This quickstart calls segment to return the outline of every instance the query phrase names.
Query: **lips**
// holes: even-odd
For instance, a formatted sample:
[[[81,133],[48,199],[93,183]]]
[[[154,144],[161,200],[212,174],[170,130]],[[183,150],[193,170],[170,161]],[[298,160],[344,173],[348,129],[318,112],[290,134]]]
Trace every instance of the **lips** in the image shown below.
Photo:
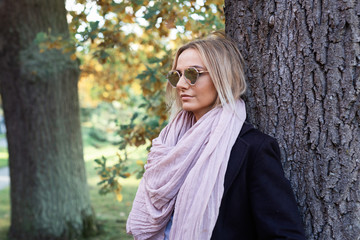
[[[180,98],[184,101],[185,100],[189,100],[194,96],[192,96],[185,94],[180,94]]]

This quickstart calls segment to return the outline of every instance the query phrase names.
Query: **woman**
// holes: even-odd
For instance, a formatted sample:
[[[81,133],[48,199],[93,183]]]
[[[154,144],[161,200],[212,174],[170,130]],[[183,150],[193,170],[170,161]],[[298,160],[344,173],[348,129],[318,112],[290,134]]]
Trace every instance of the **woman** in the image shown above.
[[[177,52],[172,69],[167,76],[169,82],[167,89],[169,96],[173,99],[171,103],[172,117],[169,123],[161,132],[158,138],[154,139],[148,158],[143,178],[139,186],[127,224],[127,231],[137,239],[176,239],[180,240],[227,239],[304,239],[301,221],[289,182],[285,178],[281,165],[279,149],[276,140],[260,132],[246,122],[245,104],[239,97],[245,92],[246,86],[241,55],[234,43],[221,34],[214,34],[205,39],[193,41],[181,47]]]

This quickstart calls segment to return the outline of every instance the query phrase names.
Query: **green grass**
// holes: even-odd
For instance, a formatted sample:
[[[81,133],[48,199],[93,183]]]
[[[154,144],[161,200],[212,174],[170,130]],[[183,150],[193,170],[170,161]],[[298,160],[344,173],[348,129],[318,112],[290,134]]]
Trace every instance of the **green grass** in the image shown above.
[[[6,188],[0,191],[0,239],[7,239],[7,233],[10,226],[10,203],[9,188]]]
[[[7,148],[1,147],[0,148],[0,168],[3,167],[9,166],[8,165],[8,153]]]
[[[122,181],[123,187],[122,191],[123,197],[122,203],[117,201],[114,194],[99,195],[95,180],[96,176],[90,176],[89,181],[89,186],[91,202],[95,212],[97,221],[99,228],[99,235],[86,239],[93,240],[129,240],[134,238],[126,234],[126,223],[127,217],[131,209],[132,201],[134,198],[139,180],[132,178]],[[10,210],[9,187],[0,191],[0,239],[7,239],[7,233],[10,226]],[[89,167],[94,163],[88,162],[86,167]]]
[[[95,237],[89,238],[91,240],[115,240],[122,239],[120,240],[134,239],[126,234],[126,223],[127,217],[131,209],[132,202],[135,196],[136,191],[139,180],[132,178],[127,179],[122,181],[121,183],[123,187],[122,191],[123,199],[121,203],[116,200],[115,194],[110,193],[106,195],[99,195],[97,183],[99,179],[94,169],[95,163],[89,160],[86,164],[88,174],[88,178],[91,201],[95,211],[97,219],[100,229],[100,235]]]
[[[127,217],[131,209],[132,202],[134,198],[139,181],[134,178],[125,179],[121,180],[123,200],[119,203],[116,199],[115,194],[111,193],[104,195],[100,195],[98,192],[100,187],[96,184],[99,182],[99,176],[97,175],[95,170],[96,164],[93,160],[102,156],[104,156],[111,160],[116,158],[117,147],[112,145],[103,143],[99,144],[94,144],[93,140],[87,138],[83,138],[84,142],[84,157],[91,202],[94,209],[99,227],[99,235],[94,237],[88,238],[90,240],[122,240],[133,239],[132,237],[127,235],[125,230]],[[10,224],[10,208],[9,187],[0,191],[0,239],[7,239],[7,234]],[[130,161],[143,160],[146,156],[146,151],[144,147],[142,148],[133,148],[129,150],[128,155]],[[3,150],[0,148],[0,158]]]

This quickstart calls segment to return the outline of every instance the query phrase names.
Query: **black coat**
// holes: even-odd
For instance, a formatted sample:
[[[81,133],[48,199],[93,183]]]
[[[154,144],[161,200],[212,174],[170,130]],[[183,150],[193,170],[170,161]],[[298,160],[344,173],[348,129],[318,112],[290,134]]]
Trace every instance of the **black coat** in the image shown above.
[[[245,123],[232,149],[225,177],[224,188],[224,193],[221,204],[217,221],[212,234],[212,240],[242,240],[265,239],[305,239],[303,229],[302,223],[289,181],[285,178],[280,159],[280,153],[277,141],[273,138],[255,129],[252,125]]]

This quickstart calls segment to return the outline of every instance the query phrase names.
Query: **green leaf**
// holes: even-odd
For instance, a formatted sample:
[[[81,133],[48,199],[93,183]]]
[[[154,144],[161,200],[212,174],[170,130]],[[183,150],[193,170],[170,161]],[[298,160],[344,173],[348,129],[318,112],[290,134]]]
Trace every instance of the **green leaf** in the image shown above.
[[[156,57],[151,57],[153,58],[148,59],[148,61],[150,64],[157,63],[161,61],[162,60]]]
[[[149,74],[145,71],[141,72],[143,73],[137,75],[136,78],[142,80],[144,80],[148,75]]]
[[[41,32],[37,33],[37,34],[34,41],[38,44],[47,40],[48,38],[47,34],[44,32]]]
[[[101,185],[105,183],[106,181],[107,183],[107,180],[103,180],[99,182],[98,181],[97,185]]]
[[[98,164],[101,165],[103,165],[103,163],[98,159],[93,160]]]
[[[145,103],[142,104],[141,104],[137,107],[142,108],[143,108],[148,105]]]
[[[92,32],[93,31],[97,29],[99,25],[99,21],[94,21],[96,22],[89,22],[89,24]]]
[[[147,9],[147,11],[145,13],[143,19],[144,17],[147,21],[148,20],[152,18],[159,13],[160,13],[160,10],[157,9],[159,9],[158,7],[159,3],[158,1],[155,5]]]
[[[131,120],[132,123],[138,116],[139,115],[138,112],[135,112],[132,117]]]
[[[110,56],[110,54],[103,50],[101,50],[100,53],[100,57],[101,59],[105,59]]]

